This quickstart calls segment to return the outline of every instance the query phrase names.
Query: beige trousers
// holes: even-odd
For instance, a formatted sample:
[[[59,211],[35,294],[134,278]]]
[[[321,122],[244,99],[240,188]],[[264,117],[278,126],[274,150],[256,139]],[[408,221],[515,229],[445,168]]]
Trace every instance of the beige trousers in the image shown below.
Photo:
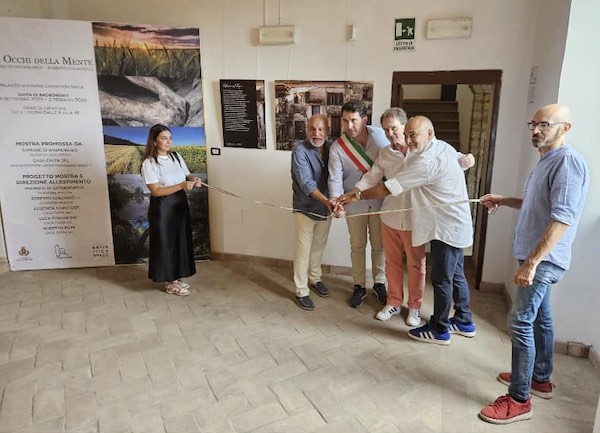
[[[326,245],[329,233],[331,223],[331,219],[323,220],[314,220],[297,211],[295,214],[296,238],[296,251],[294,263],[294,281],[296,289],[296,296],[301,297],[309,295],[310,291],[308,285],[321,281],[322,272],[321,265],[322,258]]]
[[[369,241],[371,245],[371,263],[372,275],[374,283],[386,283],[385,270],[385,262],[380,219],[378,215],[363,215],[365,216],[350,217],[346,219],[350,237],[351,253],[352,276],[355,284],[360,285],[364,287],[366,283],[366,257],[367,231],[369,236]]]

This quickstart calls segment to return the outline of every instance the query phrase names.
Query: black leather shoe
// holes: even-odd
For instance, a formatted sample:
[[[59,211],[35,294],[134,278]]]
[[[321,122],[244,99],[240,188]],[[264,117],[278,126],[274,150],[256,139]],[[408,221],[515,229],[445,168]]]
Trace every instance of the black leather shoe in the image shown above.
[[[295,298],[297,303],[300,307],[301,308],[308,311],[311,311],[315,309],[315,305],[310,296],[298,297],[297,295]]]
[[[312,285],[310,283],[309,288],[313,290],[317,293],[318,296],[323,297],[328,297],[330,294],[329,289],[320,281]]]

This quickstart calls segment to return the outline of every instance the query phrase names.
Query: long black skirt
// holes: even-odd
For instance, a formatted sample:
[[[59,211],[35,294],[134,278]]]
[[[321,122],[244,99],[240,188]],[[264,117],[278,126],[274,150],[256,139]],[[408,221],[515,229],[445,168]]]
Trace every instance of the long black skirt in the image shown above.
[[[182,278],[191,276],[196,273],[194,258],[189,206],[185,192],[183,190],[168,196],[158,197],[151,196],[148,215],[150,233],[149,238],[149,267],[148,274],[149,278],[156,282],[172,281]]]

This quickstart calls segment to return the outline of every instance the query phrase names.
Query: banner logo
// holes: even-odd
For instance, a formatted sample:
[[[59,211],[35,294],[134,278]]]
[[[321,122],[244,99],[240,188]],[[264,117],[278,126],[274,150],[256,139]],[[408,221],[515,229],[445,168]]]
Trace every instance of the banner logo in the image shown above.
[[[33,260],[30,256],[29,258],[30,252],[26,246],[21,246],[17,252],[19,257],[15,260],[20,261],[29,261]]]
[[[54,246],[55,255],[56,259],[68,259],[72,258],[68,253],[66,249],[62,247],[61,248],[58,244]]]
[[[96,259],[99,258],[107,258],[110,256],[109,251],[109,245],[103,244],[95,244],[91,246],[92,250],[92,257]]]

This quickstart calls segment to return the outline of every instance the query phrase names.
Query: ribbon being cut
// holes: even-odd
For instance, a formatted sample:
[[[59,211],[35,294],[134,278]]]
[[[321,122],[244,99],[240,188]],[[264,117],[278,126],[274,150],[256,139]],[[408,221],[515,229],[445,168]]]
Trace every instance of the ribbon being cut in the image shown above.
[[[292,212],[296,211],[298,210],[291,207],[282,206],[274,204],[253,199],[253,198],[241,196],[226,190],[210,185],[204,182],[200,183],[208,188],[229,196],[244,200],[249,201],[255,204],[272,207]],[[397,209],[364,213],[349,215],[337,215],[332,213],[327,216],[325,216],[309,212],[308,213],[316,217],[324,219],[344,217],[346,218],[350,218],[367,215],[386,214],[390,213],[414,211],[417,208],[407,208],[403,209]],[[457,201],[449,202],[437,205],[426,206],[425,209],[430,208],[430,209],[451,206],[467,203],[480,203],[480,199],[466,199]],[[487,211],[491,214],[495,213],[495,209],[493,212]]]

